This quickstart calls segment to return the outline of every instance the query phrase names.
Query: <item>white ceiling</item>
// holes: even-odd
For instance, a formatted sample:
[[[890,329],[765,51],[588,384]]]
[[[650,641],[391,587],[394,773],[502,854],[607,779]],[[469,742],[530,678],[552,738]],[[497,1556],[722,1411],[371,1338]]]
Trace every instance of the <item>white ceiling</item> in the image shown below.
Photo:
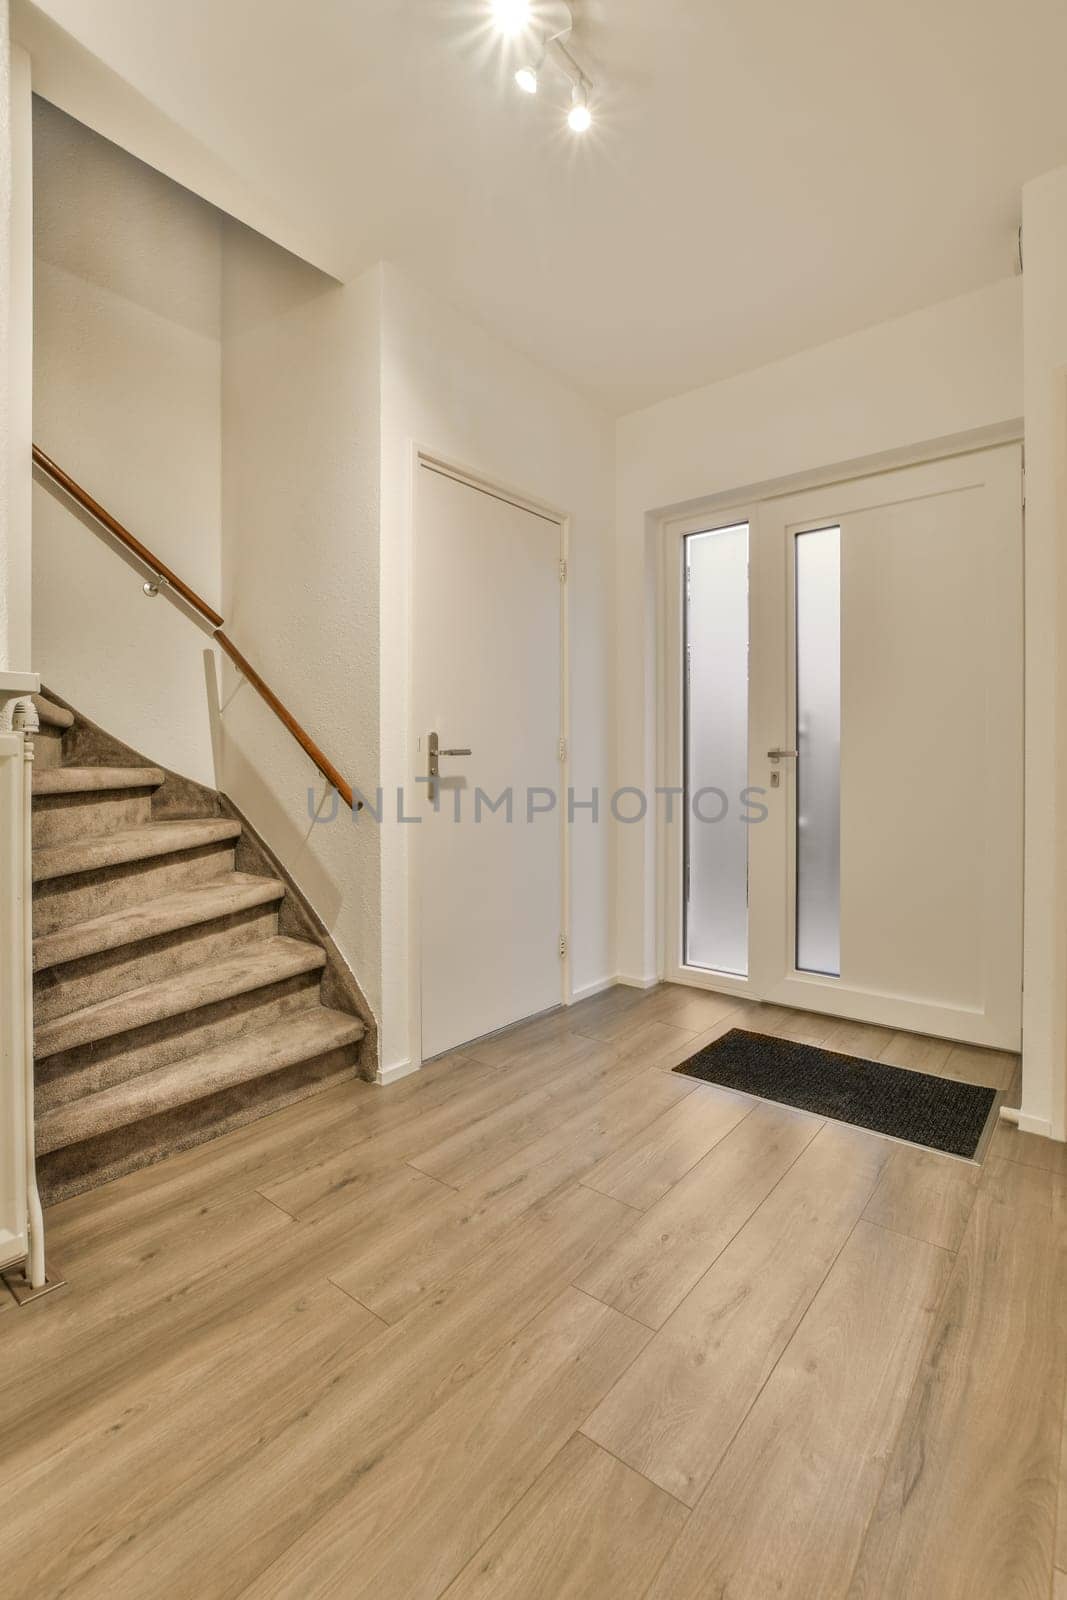
[[[619,413],[990,282],[1013,271],[1022,181],[1067,160],[1067,6],[1059,0],[773,0],[589,0],[576,6],[576,45],[601,87],[595,130],[579,140],[564,127],[565,83],[531,100],[513,88],[506,48],[487,26],[489,0],[74,0],[37,0],[42,9],[159,107],[303,221],[329,231],[353,273],[383,256],[405,267],[502,336]]]

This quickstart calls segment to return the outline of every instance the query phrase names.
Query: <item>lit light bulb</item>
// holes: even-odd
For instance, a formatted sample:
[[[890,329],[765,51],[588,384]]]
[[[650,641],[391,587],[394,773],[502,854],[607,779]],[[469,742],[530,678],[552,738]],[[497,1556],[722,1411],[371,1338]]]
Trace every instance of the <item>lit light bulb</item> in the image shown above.
[[[507,35],[516,35],[529,26],[531,19],[530,0],[492,0],[492,11],[494,23],[501,32]]]
[[[537,93],[539,85],[537,70],[530,66],[524,66],[515,73],[515,82],[522,91],[528,94],[533,95]]]
[[[581,86],[575,86],[572,93],[572,103],[568,116],[569,127],[576,133],[584,133],[590,128],[593,120],[585,89]]]

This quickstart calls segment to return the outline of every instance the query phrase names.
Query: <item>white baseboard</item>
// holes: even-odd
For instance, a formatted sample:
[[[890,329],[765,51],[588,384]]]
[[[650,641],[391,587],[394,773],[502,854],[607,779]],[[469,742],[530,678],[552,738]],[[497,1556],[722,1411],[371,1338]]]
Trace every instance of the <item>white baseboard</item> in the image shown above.
[[[619,980],[616,976],[611,975],[582,986],[572,991],[569,1004],[574,1004],[580,1001],[606,991],[618,984]]]
[[[573,1004],[620,985],[644,990],[654,987],[662,981],[658,976],[642,977],[635,977],[622,974],[615,974],[603,978],[574,990],[568,1003]]]
[[[409,1059],[378,1068],[375,1081],[380,1085],[387,1085],[400,1080],[420,1070],[422,1062],[414,1062]]]
[[[1051,1120],[1033,1116],[1020,1111],[1017,1125],[1020,1132],[1035,1134],[1047,1138],[1053,1138]]]

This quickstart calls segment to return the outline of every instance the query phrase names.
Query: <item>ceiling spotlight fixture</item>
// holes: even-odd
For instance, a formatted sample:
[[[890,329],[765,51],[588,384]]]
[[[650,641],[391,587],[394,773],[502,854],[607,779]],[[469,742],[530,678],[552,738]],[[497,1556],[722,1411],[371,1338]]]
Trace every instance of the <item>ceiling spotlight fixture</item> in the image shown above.
[[[567,116],[568,125],[575,134],[585,134],[594,122],[589,98],[595,87],[572,48],[573,18],[568,0],[536,0],[537,32],[536,54],[523,50],[513,79],[519,91],[535,97],[541,88],[544,70],[550,64],[571,87],[571,101]],[[530,0],[492,0],[492,14],[498,29],[509,37],[520,34],[532,26],[535,8]]]
[[[501,32],[510,37],[520,33],[529,26],[531,19],[531,9],[530,0],[492,0],[492,11],[494,23]]]
[[[584,81],[574,85],[572,92],[572,103],[568,115],[568,125],[574,133],[584,133],[592,126],[592,115],[588,102],[588,96]]]
[[[535,95],[538,91],[541,71],[544,65],[547,51],[547,41],[542,41],[538,57],[525,60],[514,75],[517,86],[525,93]]]

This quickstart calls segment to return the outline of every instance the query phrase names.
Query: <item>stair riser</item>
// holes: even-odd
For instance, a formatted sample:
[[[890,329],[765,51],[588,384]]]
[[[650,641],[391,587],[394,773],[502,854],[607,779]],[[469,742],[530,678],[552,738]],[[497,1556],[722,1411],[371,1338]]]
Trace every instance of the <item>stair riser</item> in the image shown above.
[[[312,1094],[352,1079],[360,1055],[358,1042],[294,1065],[279,1072],[153,1118],[42,1156],[37,1163],[39,1185],[45,1205],[66,1199],[266,1116]]]
[[[34,736],[34,760],[36,767],[52,769],[61,766],[63,761],[62,733],[57,729],[42,727]]]
[[[33,848],[40,849],[92,836],[97,837],[126,829],[143,826],[151,821],[151,792],[125,790],[56,795],[39,795],[34,797],[32,807]]]
[[[127,910],[146,901],[220,878],[234,870],[234,845],[229,841],[192,850],[104,868],[94,871],[46,881],[35,886],[33,919],[34,933],[40,935],[116,911]]]
[[[38,1113],[81,1096],[108,1088],[201,1052],[247,1032],[270,1026],[320,1002],[318,970],[153,1024],[44,1058],[36,1064],[37,1102]]]
[[[278,904],[269,903],[230,916],[61,964],[38,973],[34,980],[34,1018],[41,1024],[124,992],[228,957],[240,946],[277,934]]]

